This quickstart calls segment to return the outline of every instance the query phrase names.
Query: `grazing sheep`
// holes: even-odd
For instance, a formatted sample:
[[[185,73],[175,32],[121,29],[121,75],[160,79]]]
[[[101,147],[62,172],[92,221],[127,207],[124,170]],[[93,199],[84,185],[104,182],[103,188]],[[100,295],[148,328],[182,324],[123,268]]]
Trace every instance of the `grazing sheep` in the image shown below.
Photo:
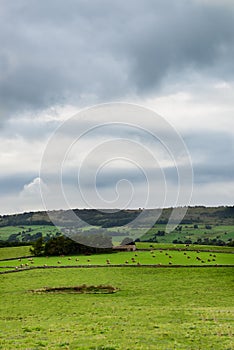
[[[208,255],[212,257],[214,255],[210,254]]]
[[[187,259],[190,259],[192,257],[188,256],[187,255]]]
[[[172,259],[172,256],[169,255],[169,258]]]
[[[185,253],[184,251],[184,255],[187,255],[186,251]]]
[[[29,263],[34,264],[34,261],[33,260]]]
[[[125,260],[125,264],[128,264],[130,262],[126,261]]]
[[[205,263],[205,261],[203,260],[200,262]]]
[[[166,255],[168,255],[167,251],[165,254]]]
[[[47,267],[47,264],[44,264],[44,267]]]
[[[135,257],[139,256],[137,255],[139,254],[135,254]]]
[[[173,262],[169,261],[169,265],[172,265],[172,263]]]
[[[110,263],[110,260],[108,259],[107,258],[106,262],[109,266]]]
[[[77,259],[76,257],[76,261],[79,261],[78,257]]]
[[[71,257],[69,257],[68,260],[71,260]]]
[[[137,265],[140,266],[141,266],[140,262],[137,262]]]
[[[18,270],[18,266],[17,267],[16,265],[15,270]]]
[[[200,257],[196,257],[196,258],[199,262],[201,259]]]
[[[160,250],[160,253],[162,253],[162,250]]]
[[[210,262],[212,260],[209,259],[206,261]]]
[[[90,259],[87,259],[87,262],[90,262]]]
[[[157,256],[154,255],[151,257],[155,258]]]
[[[21,261],[20,257],[18,260],[19,261]]]
[[[57,261],[58,264],[61,264],[61,261]]]

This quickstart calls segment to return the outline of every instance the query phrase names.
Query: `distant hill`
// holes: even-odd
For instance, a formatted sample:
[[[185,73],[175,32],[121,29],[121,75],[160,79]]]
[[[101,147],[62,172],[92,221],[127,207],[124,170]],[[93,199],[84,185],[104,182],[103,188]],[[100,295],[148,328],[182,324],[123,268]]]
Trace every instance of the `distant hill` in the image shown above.
[[[76,209],[72,210],[65,211],[65,210],[52,211],[48,213],[44,211],[21,213],[23,214],[6,215],[0,216],[0,227],[10,226],[31,225],[51,225],[52,224],[50,217],[52,217],[55,224],[64,227],[73,225],[73,217],[74,213],[86,223],[95,226],[106,228],[121,226],[129,224],[142,212],[142,209],[134,210],[121,210],[117,212],[108,211],[102,212],[98,210],[88,209]],[[234,225],[234,206],[209,207],[201,206],[196,206],[194,207],[189,207],[187,212],[181,223],[182,224],[201,224],[224,225]],[[173,208],[164,208],[156,224],[167,224]],[[151,217],[156,217],[158,210],[147,210],[147,214],[144,220],[141,224],[142,227],[147,226],[147,222],[153,218]],[[81,223],[80,228],[86,225]]]

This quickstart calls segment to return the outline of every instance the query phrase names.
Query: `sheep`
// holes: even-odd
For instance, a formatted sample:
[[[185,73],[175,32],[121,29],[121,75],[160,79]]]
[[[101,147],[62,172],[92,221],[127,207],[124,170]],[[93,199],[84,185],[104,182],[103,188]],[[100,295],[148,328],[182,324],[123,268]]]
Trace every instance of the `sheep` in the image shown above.
[[[128,264],[130,262],[126,261],[125,260],[125,264]]]
[[[58,264],[61,264],[61,261],[57,261]]]
[[[172,257],[173,256],[169,255],[169,258],[172,259]]]
[[[192,257],[188,256],[187,255],[187,259],[190,259]]]
[[[76,261],[79,261],[78,257],[77,259],[76,257]]]
[[[90,259],[87,259],[87,262],[90,262]]]
[[[187,255],[186,251],[185,253],[184,251],[184,255]]]
[[[151,257],[155,258],[157,256],[154,255]]]
[[[169,261],[169,265],[172,265],[172,263],[173,262]]]
[[[139,254],[135,254],[135,257],[139,256],[137,255]]]
[[[69,257],[68,260],[71,260],[71,257]]]

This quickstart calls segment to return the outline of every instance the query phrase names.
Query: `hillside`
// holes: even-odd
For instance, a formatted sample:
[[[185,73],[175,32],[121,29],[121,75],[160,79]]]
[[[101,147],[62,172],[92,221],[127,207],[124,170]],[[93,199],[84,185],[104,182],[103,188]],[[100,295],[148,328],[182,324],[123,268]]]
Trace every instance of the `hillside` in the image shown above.
[[[0,216],[0,227],[8,226],[31,225],[51,225],[50,217],[53,217],[53,221],[59,226],[68,226],[73,224],[72,211],[59,210],[49,212],[49,215],[44,211],[21,213],[23,214],[6,215]],[[98,210],[88,209],[74,209],[75,214],[81,219],[88,224],[105,228],[121,226],[129,224],[141,213],[142,209],[134,210],[123,210],[113,213],[110,211],[102,212]],[[194,207],[189,207],[187,212],[181,224],[194,224],[198,223],[200,224],[223,225],[234,225],[234,206],[212,207],[196,206]],[[167,224],[173,208],[163,209],[158,221],[157,224]],[[147,225],[147,221],[156,216],[158,210],[147,210],[148,214],[145,220],[142,224],[142,228]]]

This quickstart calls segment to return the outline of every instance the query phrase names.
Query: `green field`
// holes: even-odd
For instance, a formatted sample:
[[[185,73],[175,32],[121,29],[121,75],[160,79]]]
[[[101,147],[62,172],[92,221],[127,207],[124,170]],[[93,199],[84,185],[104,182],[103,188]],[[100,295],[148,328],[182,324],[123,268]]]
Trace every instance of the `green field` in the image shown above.
[[[177,251],[170,251],[175,245],[153,245],[154,249],[147,243],[138,243],[145,244],[145,251],[121,252],[110,254],[95,254],[90,256],[34,257],[32,265],[30,258],[17,258],[28,254],[29,247],[0,248],[0,257],[4,258],[15,257],[15,260],[1,260],[0,265],[0,272],[12,270],[16,273],[0,274],[0,349],[7,350],[19,349],[26,350],[50,349],[87,350],[96,349],[100,350],[161,349],[195,350],[202,349],[218,350],[222,349],[231,350],[234,346],[232,338],[233,328],[233,267],[211,267],[203,268],[198,265],[234,265],[234,255],[229,252],[230,247],[222,247],[225,252],[212,252],[198,251],[198,247],[179,246]],[[35,294],[29,290],[47,287],[70,287],[84,284],[89,285],[111,285],[119,290],[113,294],[83,294],[65,293]],[[105,265],[108,258],[113,265],[124,265],[125,267],[109,267],[96,268],[91,265]],[[168,267],[128,267],[128,265],[136,265],[139,261],[142,265],[161,264]],[[67,266],[67,268],[47,268],[50,266]],[[32,267],[41,267],[47,265],[44,269],[28,269]],[[182,265],[184,268],[173,268],[173,265]],[[23,264],[23,268],[18,268],[19,273],[14,268]],[[189,264],[198,266],[195,268],[185,266]],[[86,265],[86,268],[79,268],[79,265]],[[202,261],[197,260],[198,255]]]
[[[216,253],[202,252],[198,253],[195,251],[172,251],[166,250],[164,251],[147,251],[127,252],[123,252],[108,254],[94,254],[90,256],[86,256],[82,255],[78,256],[50,257],[37,257],[33,258],[33,264],[29,259],[25,258],[20,260],[0,261],[0,269],[5,266],[10,267],[20,266],[22,264],[27,264],[34,267],[46,265],[49,266],[66,266],[71,265],[75,266],[84,265],[106,265],[108,259],[111,265],[136,265],[139,263],[142,265],[157,265],[155,264],[167,265],[234,265],[234,254],[224,253]],[[201,260],[197,260],[198,256]]]
[[[132,228],[127,226],[110,228],[106,229],[106,233],[113,234],[113,230],[121,236],[113,236],[112,239],[114,244],[118,244],[127,236],[133,237],[133,239],[140,237],[140,240],[154,240],[161,244],[162,243],[171,243],[176,240],[184,242],[189,241],[193,243],[201,240],[203,241],[208,240],[207,244],[212,240],[218,243],[220,241],[227,243],[234,239],[234,225],[207,225],[211,228],[207,229],[205,224],[197,224],[197,228],[194,228],[194,225],[180,225],[181,228],[178,232],[178,229],[160,236],[157,232],[162,231],[166,232],[166,225],[157,224],[145,234],[145,228]],[[22,226],[10,226],[0,227],[0,240],[19,241],[27,241],[35,240],[35,235],[41,234],[44,237],[50,238],[57,234],[59,234],[60,230],[61,229],[51,225],[24,225]],[[79,229],[81,233],[88,233],[91,228],[87,226]],[[97,226],[92,226],[91,230],[98,230],[101,228]]]
[[[22,246],[18,247],[12,247],[0,248],[0,260],[2,260],[12,258],[16,258],[20,257],[27,256],[31,255],[30,250],[30,246]]]
[[[197,269],[186,268],[182,269],[120,268],[76,269],[34,270],[5,275],[1,275],[1,297],[0,348],[5,350],[22,349],[124,349],[214,349],[232,349],[234,345],[232,338],[233,304],[232,290],[233,272],[231,268]],[[94,295],[57,294],[49,295],[31,294],[28,290],[45,286],[70,286],[84,283],[89,284],[110,284],[120,289],[118,293]]]

